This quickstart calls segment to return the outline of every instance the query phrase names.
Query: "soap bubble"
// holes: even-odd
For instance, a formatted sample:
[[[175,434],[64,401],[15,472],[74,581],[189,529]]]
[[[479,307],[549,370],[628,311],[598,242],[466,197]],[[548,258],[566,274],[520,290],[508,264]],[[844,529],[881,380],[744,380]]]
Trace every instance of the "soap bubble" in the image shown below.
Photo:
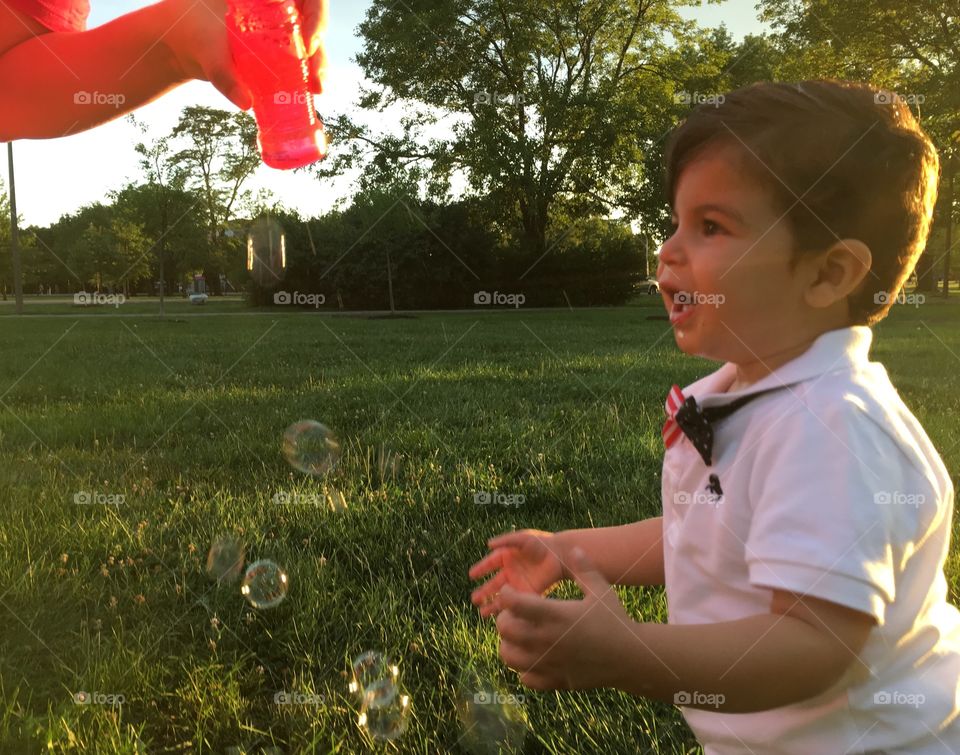
[[[316,476],[325,474],[336,466],[340,455],[340,445],[331,430],[324,425],[313,420],[301,420],[289,426],[283,435],[283,453],[288,462],[299,471]]]
[[[269,288],[280,283],[286,272],[286,257],[285,234],[281,225],[272,218],[265,216],[256,220],[247,232],[247,269],[253,279],[260,286]]]
[[[394,697],[390,703],[376,707],[368,706],[363,709],[358,718],[358,724],[365,729],[376,741],[391,741],[396,739],[404,733],[408,727],[410,710],[410,699],[408,695],[404,694]]]
[[[267,559],[262,559],[251,564],[244,576],[241,588],[241,593],[254,608],[266,609],[274,607],[285,599],[288,589],[288,576],[276,563]]]
[[[521,752],[528,728],[523,707],[524,695],[507,694],[489,678],[470,668],[461,672],[458,682],[456,707],[463,733],[459,741],[460,746],[471,755],[498,755],[502,753],[517,753]]]
[[[206,565],[206,571],[209,577],[221,584],[233,582],[239,575],[243,567],[244,559],[244,545],[232,535],[222,535],[214,541],[208,553]]]
[[[397,694],[397,683],[399,675],[399,669],[389,658],[380,652],[371,650],[358,655],[352,662],[353,678],[349,686],[350,691],[358,694],[362,698],[364,707],[374,709],[386,706],[392,702]]]

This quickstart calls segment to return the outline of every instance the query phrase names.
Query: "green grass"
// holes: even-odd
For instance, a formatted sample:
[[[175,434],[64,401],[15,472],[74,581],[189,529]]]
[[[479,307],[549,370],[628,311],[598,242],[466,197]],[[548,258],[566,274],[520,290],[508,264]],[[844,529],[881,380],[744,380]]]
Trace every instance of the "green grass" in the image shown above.
[[[680,354],[664,322],[646,319],[652,310],[643,303],[618,310],[439,314],[392,320],[291,314],[156,318],[75,316],[3,318],[0,324],[0,488],[5,492],[0,510],[0,752],[225,752],[231,747],[279,746],[283,752],[361,752],[374,749],[355,723],[357,711],[345,679],[350,657],[374,647],[397,657],[414,712],[409,730],[390,750],[414,753],[457,752],[456,680],[467,666],[488,674],[508,692],[526,695],[527,753],[695,753],[699,748],[676,708],[607,690],[587,693],[536,693],[523,689],[497,658],[496,631],[470,606],[467,567],[483,553],[487,536],[513,527],[562,528],[616,524],[660,514],[661,402],[670,383],[686,384],[718,366]],[[936,301],[917,308],[901,306],[877,328],[874,351],[935,443],[955,480],[960,464],[960,433],[954,421],[960,402],[960,304]],[[294,473],[281,456],[280,441],[285,426],[300,418],[317,418],[337,430],[345,451],[326,483],[343,491],[349,507],[340,513],[315,505],[278,506],[270,500],[276,491],[319,493],[325,483]],[[204,575],[205,554],[214,537],[228,530],[246,538],[249,559],[272,557],[290,572],[288,600],[270,611],[252,611],[235,589],[215,588]],[[666,621],[665,593],[658,588],[621,590],[628,608],[638,619]],[[474,490],[523,493],[527,502],[519,507],[475,506]],[[122,506],[76,505],[78,490],[125,495]],[[324,695],[323,706],[275,705],[276,691]],[[73,694],[82,691],[125,696],[123,706],[73,704]],[[381,474],[374,457],[381,448],[400,455],[395,474]],[[957,534],[947,576],[958,600]]]

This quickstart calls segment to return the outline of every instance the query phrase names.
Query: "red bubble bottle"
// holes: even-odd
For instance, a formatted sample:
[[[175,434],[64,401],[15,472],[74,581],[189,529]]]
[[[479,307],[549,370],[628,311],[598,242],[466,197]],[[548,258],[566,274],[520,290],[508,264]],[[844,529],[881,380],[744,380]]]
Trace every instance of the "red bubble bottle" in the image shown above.
[[[231,54],[240,77],[252,94],[254,115],[258,126],[258,143],[263,162],[272,168],[291,169],[311,164],[325,157],[327,143],[323,125],[316,113],[309,85],[308,58],[302,35],[300,14],[295,0],[228,0],[226,23]]]

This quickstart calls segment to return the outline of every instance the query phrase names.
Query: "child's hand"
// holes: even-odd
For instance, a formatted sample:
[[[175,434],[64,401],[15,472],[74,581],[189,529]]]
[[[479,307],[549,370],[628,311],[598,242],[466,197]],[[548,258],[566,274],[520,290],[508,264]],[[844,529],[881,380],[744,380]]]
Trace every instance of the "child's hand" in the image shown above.
[[[227,0],[165,0],[170,28],[157,33],[167,32],[162,38],[169,49],[184,80],[197,79],[209,81],[239,108],[245,111],[252,106],[252,95],[239,80],[230,54],[225,21]],[[326,25],[327,0],[297,0],[300,7],[303,27],[302,32],[310,59],[310,87],[313,92],[321,92],[325,60],[321,39],[321,35]]]
[[[520,672],[520,680],[525,686],[536,689],[585,689],[615,685],[617,673],[626,654],[625,649],[634,637],[630,628],[636,623],[626,612],[613,588],[579,548],[574,548],[569,565],[571,574],[584,593],[583,600],[557,600],[514,590],[508,585],[501,590],[500,601],[502,609],[497,618],[497,628],[501,638],[500,656],[508,666]]]
[[[540,596],[564,577],[563,556],[554,533],[534,530],[525,530],[503,534],[489,540],[488,547],[493,551],[469,569],[469,577],[475,580],[499,569],[494,577],[478,588],[471,595],[472,602],[480,608],[481,616],[486,617],[500,612],[500,590],[507,585],[520,592]]]

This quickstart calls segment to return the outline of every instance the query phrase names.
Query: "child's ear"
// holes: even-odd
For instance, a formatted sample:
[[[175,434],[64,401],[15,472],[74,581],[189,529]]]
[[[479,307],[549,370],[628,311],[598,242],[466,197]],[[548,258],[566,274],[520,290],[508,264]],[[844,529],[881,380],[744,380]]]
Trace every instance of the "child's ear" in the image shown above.
[[[838,241],[828,249],[810,260],[808,274],[810,282],[804,293],[806,302],[813,308],[825,308],[840,300],[844,299],[854,291],[869,273],[872,265],[872,255],[868,246],[862,241],[855,239],[843,239]]]

